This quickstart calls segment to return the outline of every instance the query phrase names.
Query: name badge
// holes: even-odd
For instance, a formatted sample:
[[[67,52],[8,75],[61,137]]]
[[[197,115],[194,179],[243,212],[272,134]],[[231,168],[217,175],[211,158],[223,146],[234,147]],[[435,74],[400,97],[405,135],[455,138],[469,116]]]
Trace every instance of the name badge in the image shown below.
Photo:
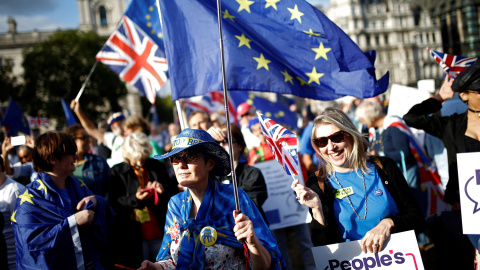
[[[346,197],[354,194],[353,189],[352,187],[345,187],[347,188],[340,189],[336,191],[335,197],[338,199],[342,199]]]

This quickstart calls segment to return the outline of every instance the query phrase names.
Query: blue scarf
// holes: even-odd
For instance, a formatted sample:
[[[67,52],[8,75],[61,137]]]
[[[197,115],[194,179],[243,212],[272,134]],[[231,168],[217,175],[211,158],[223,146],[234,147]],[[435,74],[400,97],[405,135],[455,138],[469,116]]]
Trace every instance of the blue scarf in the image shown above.
[[[233,231],[235,224],[232,212],[235,210],[235,205],[232,185],[220,184],[217,179],[211,178],[199,209],[196,218],[189,218],[190,211],[192,206],[192,199],[189,189],[171,198],[168,205],[168,209],[165,227],[165,233],[160,251],[157,257],[157,261],[164,259],[167,255],[172,241],[171,236],[174,232],[171,229],[177,226],[180,231],[187,231],[181,242],[179,255],[177,265],[177,269],[203,269],[205,261],[205,250],[199,239],[201,230],[206,226],[210,226],[216,229],[218,237],[216,243],[243,250],[243,246],[236,238]],[[239,189],[238,192],[241,210],[244,214],[248,216],[253,223],[256,236],[271,255],[271,269],[281,269],[286,268],[285,263],[277,246],[274,238],[272,234],[254,203],[245,192]]]

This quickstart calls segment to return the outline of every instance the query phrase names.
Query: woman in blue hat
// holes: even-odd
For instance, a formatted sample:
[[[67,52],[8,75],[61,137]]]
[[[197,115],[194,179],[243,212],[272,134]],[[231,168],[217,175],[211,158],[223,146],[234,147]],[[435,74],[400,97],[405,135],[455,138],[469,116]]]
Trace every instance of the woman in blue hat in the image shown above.
[[[235,216],[235,204],[232,185],[221,184],[213,175],[222,176],[230,174],[229,157],[227,153],[206,131],[195,129],[185,129],[176,138],[173,144],[172,151],[167,154],[154,157],[158,159],[170,158],[179,184],[187,188],[184,192],[178,194],[169,201],[163,241],[156,263],[144,261],[139,269],[244,269],[248,266],[257,269],[282,269],[285,265],[274,239],[253,201],[242,190],[238,190],[239,200],[242,213]],[[239,240],[245,238],[245,248]]]

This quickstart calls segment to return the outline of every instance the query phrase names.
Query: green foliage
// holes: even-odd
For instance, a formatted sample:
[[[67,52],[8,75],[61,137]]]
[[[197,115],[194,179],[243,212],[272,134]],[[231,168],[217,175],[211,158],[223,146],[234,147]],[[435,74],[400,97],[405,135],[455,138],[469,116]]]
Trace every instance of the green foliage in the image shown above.
[[[0,68],[0,102],[7,102],[11,96],[15,101],[19,91],[22,86],[18,81],[18,79],[13,75],[12,70],[13,67],[11,61],[5,61]]]
[[[75,30],[60,31],[51,36],[48,40],[24,51],[24,59],[23,66],[25,71],[24,75],[25,85],[18,93],[18,102],[27,114],[34,116],[40,115],[58,119],[61,126],[65,120],[59,99],[64,98],[68,105],[75,98],[96,60],[95,56],[106,41],[93,32],[83,32]],[[103,64],[99,63],[80,100],[82,108],[88,117],[95,123],[99,119],[107,118],[113,108],[118,107],[117,100],[126,95],[126,89],[123,83],[116,74]]]
[[[174,101],[171,100],[171,96],[167,96],[162,98],[156,96],[155,105],[159,120],[161,122],[171,123],[174,122],[173,115],[173,109],[175,105]],[[153,119],[151,114],[150,111],[149,111],[152,105],[145,97],[141,97],[142,113],[142,115],[146,117],[149,121]]]

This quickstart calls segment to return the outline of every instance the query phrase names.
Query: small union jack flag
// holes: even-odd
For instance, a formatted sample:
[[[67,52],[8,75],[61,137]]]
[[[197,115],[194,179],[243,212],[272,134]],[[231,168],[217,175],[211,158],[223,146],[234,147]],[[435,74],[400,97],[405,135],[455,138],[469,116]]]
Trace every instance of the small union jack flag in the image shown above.
[[[258,118],[264,135],[266,140],[270,147],[275,158],[282,166],[288,175],[299,175],[298,145],[298,141],[296,135],[272,120],[266,117],[262,114],[257,112]]]
[[[477,58],[470,58],[466,57],[447,54],[441,53],[427,48],[427,49],[435,60],[442,68],[451,78],[455,79],[459,73],[463,71],[463,70],[476,62]]]
[[[153,104],[157,93],[167,80],[166,72],[168,68],[164,52],[152,38],[148,35],[130,18],[125,14],[116,30],[112,34],[96,57],[100,61],[108,66],[115,72],[125,81],[133,85]]]
[[[211,92],[204,95],[200,98],[196,97],[184,99],[181,102],[185,108],[189,109],[193,111],[204,111],[209,114],[216,113],[226,122],[225,108],[224,99],[224,95],[220,90],[215,92]],[[236,106],[232,99],[229,96],[228,101],[228,108],[231,122],[237,122]]]

